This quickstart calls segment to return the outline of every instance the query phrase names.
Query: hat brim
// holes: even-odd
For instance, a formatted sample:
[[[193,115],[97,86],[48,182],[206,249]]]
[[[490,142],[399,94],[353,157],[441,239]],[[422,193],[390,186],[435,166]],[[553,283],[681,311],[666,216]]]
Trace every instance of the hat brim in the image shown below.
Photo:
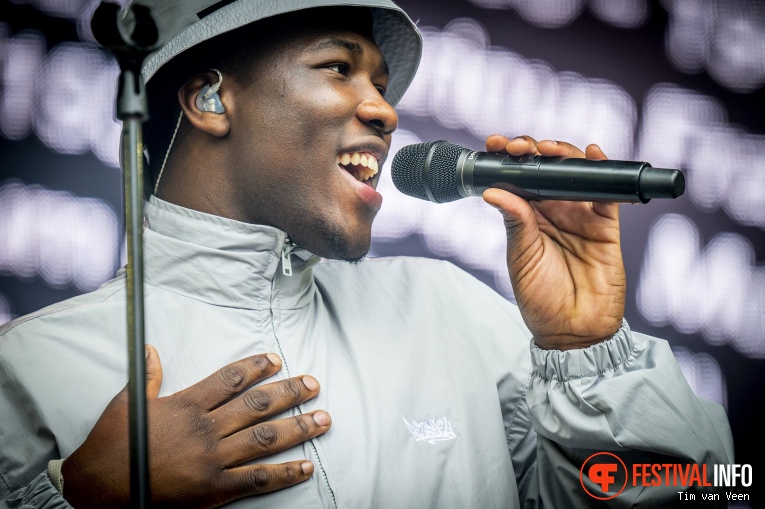
[[[236,0],[199,19],[191,21],[187,26],[175,27],[179,32],[147,59],[141,71],[147,83],[167,68],[174,68],[170,64],[174,59],[186,51],[217,36],[245,26],[251,23],[277,15],[315,7],[347,6],[372,8],[373,36],[385,59],[389,69],[389,81],[385,96],[386,100],[394,106],[398,103],[413,79],[420,61],[422,50],[422,38],[415,25],[405,12],[389,0],[346,1],[312,0],[282,0],[278,2],[245,0]],[[172,10],[165,2],[161,10],[172,14]],[[138,1],[143,4],[152,4],[151,0]]]

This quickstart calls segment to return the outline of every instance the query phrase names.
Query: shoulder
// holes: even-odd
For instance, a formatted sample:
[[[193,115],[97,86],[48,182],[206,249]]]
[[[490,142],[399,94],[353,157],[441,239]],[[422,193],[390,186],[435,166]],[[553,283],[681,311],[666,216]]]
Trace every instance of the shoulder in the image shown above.
[[[5,389],[10,390],[11,384],[25,388],[21,391],[31,400],[45,401],[66,398],[65,393],[73,391],[74,387],[93,390],[93,381],[105,373],[122,373],[124,369],[125,349],[127,332],[125,311],[126,305],[124,278],[117,278],[106,283],[96,290],[55,304],[28,315],[16,319],[0,327],[0,386],[6,384]],[[13,400],[17,397],[7,392],[7,397]]]
[[[43,308],[35,312],[17,318],[0,326],[0,346],[6,341],[29,330],[33,330],[48,323],[59,326],[68,319],[86,312],[90,312],[97,308],[106,308],[110,306],[124,307],[124,298],[116,298],[124,293],[125,287],[124,278],[117,278],[107,282],[95,291],[68,299]]]
[[[93,382],[88,379],[94,372],[107,371],[116,373],[124,370],[125,340],[127,335],[124,288],[124,281],[117,279],[109,282],[93,292],[63,301],[12,321],[0,327],[0,386],[5,381],[11,380],[25,387],[24,391],[30,392],[30,397],[55,398],[56,388],[69,387],[76,382],[87,387]],[[39,373],[45,373],[45,381],[39,378]]]
[[[116,360],[113,352],[120,351],[124,359],[123,345],[126,336],[125,289],[123,279],[117,279],[108,282],[93,292],[75,297],[55,304],[28,315],[20,317],[0,327],[0,370],[7,373],[32,370],[38,373],[44,372],[54,380],[56,373],[68,372],[74,367],[92,363],[111,366]]]

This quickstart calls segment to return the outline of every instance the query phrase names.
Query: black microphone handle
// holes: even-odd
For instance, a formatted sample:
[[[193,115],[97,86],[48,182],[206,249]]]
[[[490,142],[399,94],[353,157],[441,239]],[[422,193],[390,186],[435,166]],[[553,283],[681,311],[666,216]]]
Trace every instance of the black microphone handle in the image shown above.
[[[458,159],[456,179],[458,191],[462,197],[479,196],[488,188],[498,188],[507,190],[529,200],[556,200],[646,203],[652,198],[675,198],[684,193],[685,181],[682,171],[656,168],[645,162],[610,160],[599,161],[576,158],[548,157],[530,155],[514,156],[503,153],[492,153],[472,151],[465,149]]]

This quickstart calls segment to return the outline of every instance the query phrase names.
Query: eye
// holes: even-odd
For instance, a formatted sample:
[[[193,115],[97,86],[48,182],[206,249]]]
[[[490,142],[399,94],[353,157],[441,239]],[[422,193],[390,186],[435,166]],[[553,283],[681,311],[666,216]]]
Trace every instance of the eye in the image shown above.
[[[378,91],[380,94],[380,95],[384,97],[385,95],[386,90],[385,87],[378,85],[375,86],[375,87]]]
[[[350,67],[348,64],[340,63],[333,63],[335,64],[328,65],[327,68],[332,70],[340,74],[345,76],[349,76],[350,72]]]

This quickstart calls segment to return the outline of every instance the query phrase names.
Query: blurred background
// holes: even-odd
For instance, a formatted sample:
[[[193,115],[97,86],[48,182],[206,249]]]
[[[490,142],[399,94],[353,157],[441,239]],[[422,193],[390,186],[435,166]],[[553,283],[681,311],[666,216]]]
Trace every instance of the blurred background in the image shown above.
[[[745,0],[399,0],[424,33],[425,50],[418,75],[399,106],[400,124],[391,153],[410,143],[443,139],[481,150],[487,134],[498,133],[570,141],[581,147],[597,142],[611,159],[642,159],[656,166],[684,169],[689,184],[681,199],[622,206],[623,244],[629,287],[627,318],[633,329],[668,339],[695,393],[726,407],[735,436],[737,463],[763,464],[751,445],[758,441],[765,385],[765,38],[765,1]],[[112,277],[125,260],[118,153],[119,125],[112,119],[117,65],[93,43],[88,26],[95,0],[0,0],[0,323],[95,288]],[[504,263],[505,238],[500,215],[477,198],[437,206],[400,195],[389,181],[389,163],[379,186],[385,201],[374,227],[373,256],[404,254],[450,259],[512,300]]]

